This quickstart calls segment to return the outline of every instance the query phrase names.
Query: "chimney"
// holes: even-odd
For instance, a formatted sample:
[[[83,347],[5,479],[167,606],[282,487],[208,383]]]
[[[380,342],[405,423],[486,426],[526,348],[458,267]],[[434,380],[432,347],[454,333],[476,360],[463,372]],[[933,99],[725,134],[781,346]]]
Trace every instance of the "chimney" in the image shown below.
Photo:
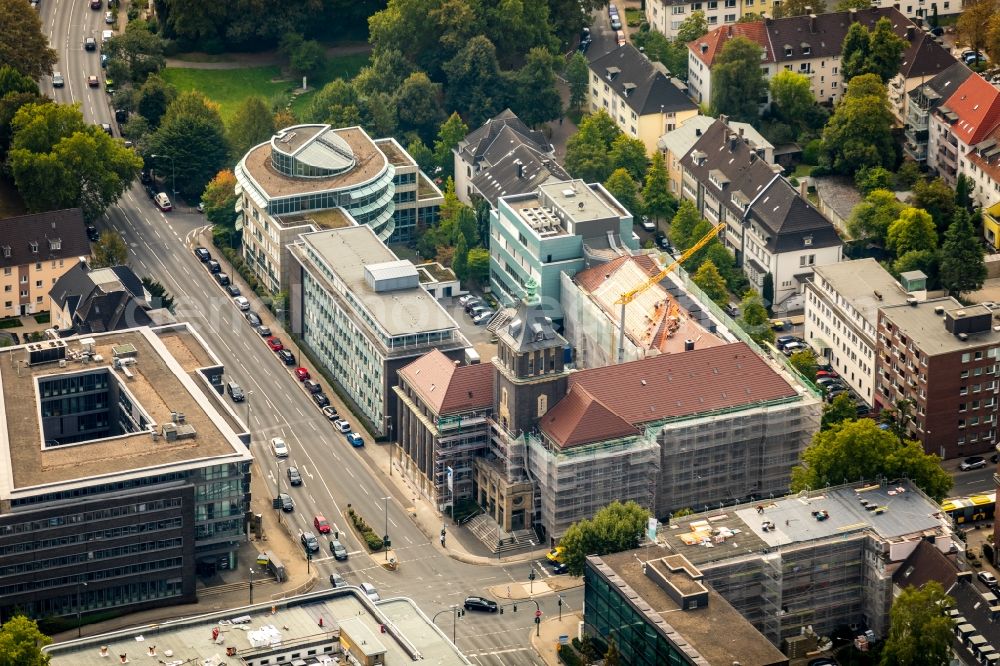
[[[723,123],[723,124],[728,126],[728,116],[724,114],[720,114],[718,117],[718,120]]]
[[[729,148],[730,152],[734,152],[739,140],[737,134],[729,134]]]
[[[910,25],[906,27],[906,39],[909,41],[913,41],[915,33],[915,25]]]
[[[853,8],[849,9],[849,15],[850,23],[854,23],[857,22],[857,9]]]
[[[684,351],[690,351],[694,350],[695,346],[695,341],[687,338],[684,342]]]
[[[744,135],[744,126],[743,128],[742,126],[738,128],[738,135],[741,137],[745,136]]]
[[[517,167],[517,179],[524,179],[524,168],[523,163],[518,159],[515,163]]]
[[[895,3],[894,2],[893,7],[895,10],[899,11],[900,7],[900,5],[899,3]]]
[[[702,135],[702,131],[701,128],[697,128],[695,129],[696,135],[696,137],[700,137]]]
[[[771,25],[773,21],[771,17],[767,16],[765,16],[763,20],[764,25],[767,26]]]
[[[817,16],[812,13],[812,8],[807,6],[806,10],[808,14],[809,18],[809,29],[810,33],[815,34],[817,31],[817,23],[816,25]]]

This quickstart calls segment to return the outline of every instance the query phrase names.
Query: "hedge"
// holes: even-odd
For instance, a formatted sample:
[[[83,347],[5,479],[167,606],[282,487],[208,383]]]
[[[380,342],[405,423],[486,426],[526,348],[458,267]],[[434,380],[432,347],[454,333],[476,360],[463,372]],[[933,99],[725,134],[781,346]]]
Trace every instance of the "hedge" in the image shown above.
[[[376,534],[373,530],[360,515],[351,508],[348,508],[347,514],[355,528],[360,532],[366,543],[370,551],[376,552],[382,549],[384,545],[382,537]]]
[[[573,648],[568,645],[559,645],[557,648],[557,652],[560,662],[569,666],[583,666],[583,660]]]

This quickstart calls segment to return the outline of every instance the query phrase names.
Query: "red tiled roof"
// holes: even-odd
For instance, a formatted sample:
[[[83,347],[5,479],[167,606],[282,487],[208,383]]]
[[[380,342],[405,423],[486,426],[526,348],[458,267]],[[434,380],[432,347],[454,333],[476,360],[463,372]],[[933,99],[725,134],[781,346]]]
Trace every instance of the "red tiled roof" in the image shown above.
[[[573,281],[588,292],[592,292],[627,262],[631,260],[651,277],[659,273],[660,269],[652,258],[647,254],[633,256],[627,255],[618,257],[609,262],[592,267],[579,272],[573,277]]]
[[[479,408],[487,408],[493,405],[493,378],[494,366],[490,363],[460,366],[436,349],[431,351],[399,370],[401,376],[420,396],[425,403],[438,415],[461,412]]]
[[[714,65],[714,60],[721,51],[727,41],[738,36],[743,36],[761,46],[765,51],[766,57],[762,62],[770,63],[774,60],[766,30],[763,21],[751,22],[722,26],[689,43],[688,48],[701,60],[710,67]],[[707,48],[702,52],[701,44],[705,44]]]
[[[970,146],[979,143],[1000,124],[1000,91],[975,72],[960,85],[944,104],[959,117],[951,127],[952,133],[966,145]]]
[[[542,421],[541,428],[556,444],[563,447],[598,441],[627,434],[621,423],[598,423],[595,415],[606,413],[634,427],[649,422],[692,415],[796,396],[797,391],[743,342],[695,350],[677,354],[666,354],[617,365],[580,371],[570,376],[570,403],[564,397]]]

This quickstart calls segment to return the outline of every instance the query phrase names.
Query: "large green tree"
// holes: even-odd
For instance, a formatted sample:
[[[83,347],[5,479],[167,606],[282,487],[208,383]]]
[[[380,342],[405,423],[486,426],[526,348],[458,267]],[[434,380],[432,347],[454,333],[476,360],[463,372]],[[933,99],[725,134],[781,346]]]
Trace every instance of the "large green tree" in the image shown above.
[[[945,233],[940,255],[940,280],[943,287],[956,297],[962,293],[981,289],[987,276],[987,271],[984,260],[984,250],[970,221],[968,212],[963,208],[959,208],[955,214],[953,222]]]
[[[673,243],[679,250],[684,251],[691,247],[698,239],[692,237],[693,231],[702,219],[693,202],[686,198],[682,199],[672,220],[669,235]]]
[[[177,92],[173,86],[157,75],[150,75],[136,92],[134,108],[136,112],[143,116],[148,121],[151,128],[155,130],[172,101],[176,98]]]
[[[826,13],[826,5],[825,0],[786,0],[774,7],[773,13],[775,18],[781,18],[797,16],[803,16],[811,13],[816,14]]]
[[[50,662],[50,656],[42,652],[42,648],[51,643],[52,639],[42,633],[35,622],[21,615],[15,615],[5,621],[0,630],[0,666],[47,666]]]
[[[121,196],[142,167],[142,161],[137,154],[93,125],[86,124],[78,107],[53,104],[27,104],[18,110],[12,121],[13,135],[8,164],[18,190],[30,210],[35,212],[80,206],[86,220],[93,221]]]
[[[708,33],[709,29],[705,13],[702,11],[698,10],[682,21],[676,32],[676,40],[685,44],[698,39]]]
[[[892,169],[896,160],[895,145],[892,138],[894,118],[891,112],[885,88],[875,74],[867,74],[850,80],[847,92],[835,109],[823,132],[823,146],[832,169],[839,174],[852,175],[864,167],[881,166]]]
[[[910,251],[924,251],[937,249],[937,234],[933,220],[927,212],[919,208],[908,207],[902,211],[898,219],[889,226],[886,247],[900,257]]]
[[[876,23],[870,34],[870,45],[867,72],[878,75],[885,84],[899,73],[903,53],[909,44],[906,40],[895,33],[892,21],[886,17],[882,17]]]
[[[740,316],[737,323],[757,344],[769,343],[774,341],[775,336],[771,326],[767,308],[759,294],[753,290],[748,290],[744,295],[740,307]]]
[[[711,260],[706,259],[698,268],[692,279],[695,284],[714,302],[719,305],[723,306],[728,303],[729,295],[726,282],[716,266]]]
[[[857,407],[848,393],[844,392],[839,394],[830,402],[824,405],[821,420],[821,430],[825,431],[845,421],[852,421],[857,420]]]
[[[252,147],[271,138],[275,132],[274,117],[268,108],[263,99],[257,96],[251,96],[244,99],[236,111],[228,126],[227,133],[234,157],[238,161]]]
[[[424,72],[415,72],[405,80],[396,99],[398,109],[399,129],[404,132],[409,131],[415,132],[428,143],[433,140],[435,134],[444,118],[444,113],[440,105],[441,86],[431,81]]]
[[[122,237],[117,231],[108,229],[102,232],[93,248],[92,257],[90,264],[93,268],[101,268],[128,264],[128,248]]]
[[[888,190],[874,190],[867,195],[864,200],[855,206],[848,221],[848,231],[854,239],[864,239],[881,246],[885,245],[889,227],[899,216],[905,207],[896,197],[894,193]]]
[[[321,89],[314,93],[305,112],[305,119],[311,122],[330,123],[337,127],[341,127],[359,124],[361,119],[360,103],[358,94],[351,82],[341,78],[337,78],[324,85]]]
[[[793,353],[789,360],[790,364],[801,374],[811,381],[815,381],[817,369],[817,361],[815,353],[810,349],[806,349]]]
[[[800,128],[804,127],[816,104],[812,91],[810,78],[802,73],[786,70],[782,70],[773,76],[770,82],[770,88],[772,111],[776,117],[789,124]]]
[[[712,72],[712,107],[716,113],[725,114],[736,120],[750,122],[758,119],[760,103],[767,91],[767,82],[761,70],[761,46],[744,37],[740,36],[727,41],[716,59]]]
[[[958,19],[955,27],[958,43],[967,46],[977,51],[982,50],[987,44],[991,23],[997,12],[995,0],[969,0],[963,4],[963,9]]]
[[[658,150],[654,152],[653,159],[647,169],[642,193],[644,208],[647,214],[653,217],[658,227],[661,220],[671,218],[677,208],[677,203],[674,197],[670,194],[668,186],[669,182],[662,153]]]
[[[126,67],[128,80],[137,86],[142,84],[150,74],[157,72],[165,66],[164,43],[163,38],[149,29],[149,24],[141,20],[134,20],[127,23],[125,31],[117,35],[102,47],[102,53],[107,53],[111,59],[121,62]]]
[[[566,531],[558,543],[563,549],[563,560],[572,576],[580,576],[583,572],[585,560],[588,555],[604,555],[632,549],[638,546],[651,512],[632,501],[624,503],[616,501],[601,509],[590,519],[586,519],[573,523]]]
[[[622,168],[626,169],[634,180],[639,181],[644,178],[650,161],[647,155],[644,143],[639,139],[629,137],[623,133],[615,137],[611,145],[610,158],[614,169]]]
[[[218,106],[205,98],[199,91],[188,91],[179,95],[169,107],[158,129],[149,139],[150,159],[159,160],[158,166],[164,174],[169,169],[177,190],[187,201],[197,201],[212,178],[230,162],[230,151],[226,138],[225,128],[218,111]],[[153,154],[164,157],[152,158]]]
[[[469,133],[469,127],[464,123],[459,115],[453,112],[445,122],[440,126],[434,146],[434,154],[436,163],[443,171],[446,177],[454,177],[454,161],[453,150]]]
[[[544,48],[536,47],[529,51],[524,65],[516,74],[516,95],[513,101],[514,110],[522,121],[532,126],[560,118],[563,112],[562,100],[557,87],[556,71],[562,67],[555,56]]]
[[[398,49],[390,48],[373,53],[371,58],[366,66],[362,68],[352,82],[359,94],[368,95],[376,93],[395,94],[409,75],[414,72],[414,67]]]
[[[582,109],[587,99],[589,80],[589,67],[586,58],[582,53],[576,52],[569,60],[566,66],[564,76],[568,84],[570,96],[569,104],[571,109],[578,110]]]
[[[811,444],[802,454],[800,464],[793,468],[791,488],[794,493],[809,488],[815,489],[862,479],[874,479],[880,476],[888,478],[909,478],[926,493],[936,500],[943,499],[952,487],[952,478],[941,468],[938,456],[925,453],[919,443],[911,440],[899,440],[893,432],[880,429],[877,423],[869,418],[853,421],[845,421],[815,435]]]
[[[956,206],[956,192],[939,178],[928,181],[922,180],[917,182],[913,188],[913,195],[909,203],[914,207],[923,209],[930,214],[939,233],[943,233],[950,225],[954,218]]]
[[[955,601],[946,594],[941,584],[934,579],[919,587],[908,586],[893,601],[890,611],[890,623],[889,632],[881,652],[881,666],[940,666],[951,662],[953,638],[953,621],[945,614],[948,608],[954,607]]]
[[[48,39],[42,31],[39,13],[26,0],[0,0],[0,65],[8,65],[23,74],[37,80],[41,76],[50,74],[58,59],[57,53],[49,47]]]
[[[40,95],[37,83],[30,77],[21,73],[9,65],[0,65],[0,165],[5,161],[12,134],[11,123],[16,112],[23,106],[30,103],[43,103],[48,100]]]
[[[611,194],[634,216],[638,215],[640,210],[638,192],[638,185],[625,168],[617,168],[609,177],[605,182],[604,185],[607,190]]]
[[[466,270],[469,281],[473,284],[483,286],[487,284],[489,280],[490,264],[490,258],[489,251],[482,247],[478,247],[469,250],[466,262]]]
[[[233,171],[229,169],[224,169],[216,174],[214,178],[209,182],[201,196],[201,201],[204,206],[205,217],[213,224],[229,228],[235,231],[235,222],[238,216],[235,210],[237,200],[236,189],[237,182]]]
[[[504,109],[510,97],[509,83],[501,72],[497,57],[496,47],[486,36],[478,35],[469,40],[443,67],[448,81],[445,88],[446,98],[449,108],[460,113],[473,126],[477,127]]]
[[[671,40],[655,30],[634,32],[631,36],[632,44],[637,48],[641,48],[647,57],[654,61],[661,62],[673,76],[685,81],[688,79],[688,44],[679,38]]]
[[[578,131],[568,139],[564,164],[570,174],[587,182],[604,182],[614,169],[610,154],[612,143],[621,133],[610,117],[603,110],[598,113],[588,116],[581,121]]]

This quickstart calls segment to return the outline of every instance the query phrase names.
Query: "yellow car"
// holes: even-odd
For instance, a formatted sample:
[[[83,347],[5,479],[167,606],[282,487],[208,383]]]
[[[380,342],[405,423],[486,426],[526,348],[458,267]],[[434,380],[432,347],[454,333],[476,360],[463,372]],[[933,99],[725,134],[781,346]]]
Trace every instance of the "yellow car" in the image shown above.
[[[551,562],[558,563],[562,562],[564,550],[564,548],[559,545],[546,554],[546,558]]]

